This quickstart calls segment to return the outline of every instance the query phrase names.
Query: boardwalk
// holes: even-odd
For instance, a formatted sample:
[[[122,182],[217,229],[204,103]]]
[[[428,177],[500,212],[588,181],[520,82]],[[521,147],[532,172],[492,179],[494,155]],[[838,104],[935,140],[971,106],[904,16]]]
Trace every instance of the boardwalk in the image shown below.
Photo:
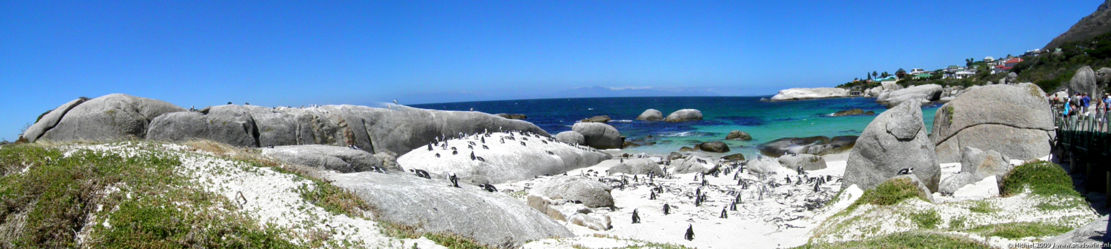
[[[1107,112],[1094,111],[1088,115],[1075,115],[1065,116],[1058,110],[1055,115],[1056,135],[1054,146],[1055,155],[1059,162],[1068,164],[1070,173],[1078,176],[1080,190],[1087,192],[1104,192],[1106,197],[1111,197],[1111,132],[1108,127]]]

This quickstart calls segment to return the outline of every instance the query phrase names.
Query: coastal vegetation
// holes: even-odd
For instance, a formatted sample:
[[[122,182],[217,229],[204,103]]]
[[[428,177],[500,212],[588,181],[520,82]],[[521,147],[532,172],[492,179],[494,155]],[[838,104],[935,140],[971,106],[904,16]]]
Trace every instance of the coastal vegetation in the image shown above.
[[[1024,56],[1024,61],[1016,65],[1012,70],[1018,74],[1018,80],[1033,82],[1047,91],[1052,91],[1069,82],[1076,70],[1086,65],[1095,68],[1111,66],[1111,32],[1086,40],[1068,42],[1059,47],[1060,51],[1050,51],[1034,56]]]
[[[1002,185],[1003,185],[1001,193],[1005,196],[1015,195],[1023,192],[1028,188],[1034,195],[1066,197],[1081,197],[1079,193],[1073,189],[1073,183],[1066,171],[1060,166],[1051,162],[1041,161],[1034,161],[1016,167],[1004,177]]]
[[[796,248],[827,248],[831,249],[846,248],[991,248],[991,247],[967,237],[946,234],[933,232],[902,232],[869,239],[860,241],[853,241],[833,243],[824,243],[808,244]]]

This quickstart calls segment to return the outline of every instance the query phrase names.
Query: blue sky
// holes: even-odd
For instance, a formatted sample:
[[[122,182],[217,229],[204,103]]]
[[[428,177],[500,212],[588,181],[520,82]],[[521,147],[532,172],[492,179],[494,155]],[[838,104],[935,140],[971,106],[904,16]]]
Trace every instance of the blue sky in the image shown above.
[[[371,104],[397,99],[406,104],[458,101],[558,97],[601,88],[631,89],[654,94],[769,95],[781,88],[831,86],[875,70],[893,72],[899,68],[934,68],[963,63],[964,58],[1017,54],[1043,45],[1092,11],[1103,1],[787,1],[258,1],[0,1],[0,114],[0,139],[15,140],[19,131],[43,112],[79,96],[94,97],[116,92],[164,100],[185,107],[249,102],[256,105]]]

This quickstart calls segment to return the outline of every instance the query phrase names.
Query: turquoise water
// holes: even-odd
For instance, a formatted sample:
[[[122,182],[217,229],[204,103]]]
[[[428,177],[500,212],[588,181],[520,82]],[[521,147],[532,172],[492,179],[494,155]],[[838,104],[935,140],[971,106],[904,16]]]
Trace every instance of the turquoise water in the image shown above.
[[[880,113],[887,109],[870,98],[845,98],[776,102],[761,101],[761,97],[625,97],[620,98],[592,98],[546,99],[470,102],[413,105],[415,107],[445,110],[472,110],[490,113],[516,113],[528,115],[526,119],[552,134],[568,130],[578,120],[597,115],[608,115],[614,120],[609,122],[631,141],[642,143],[654,142],[654,144],[624,149],[633,152],[666,153],[675,151],[684,146],[692,146],[701,142],[720,141],[732,130],[745,131],[753,137],[753,141],[723,141],[730,145],[731,153],[742,152],[747,158],[757,155],[756,145],[784,137],[859,135],[875,116],[854,116],[832,117],[828,115],[841,110],[858,109]],[[679,109],[691,108],[701,110],[705,118],[701,121],[677,123],[639,121],[634,118],[649,107],[659,110],[666,114]],[[932,105],[922,108],[927,128],[932,126],[933,116],[938,106]]]

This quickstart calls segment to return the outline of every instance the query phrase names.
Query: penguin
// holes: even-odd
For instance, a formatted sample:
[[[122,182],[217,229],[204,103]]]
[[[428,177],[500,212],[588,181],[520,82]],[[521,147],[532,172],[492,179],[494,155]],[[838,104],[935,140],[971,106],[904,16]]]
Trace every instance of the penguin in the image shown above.
[[[433,148],[431,142],[429,145],[428,143],[427,150],[429,151],[433,151]]]
[[[720,218],[724,219],[728,218],[727,211],[727,210],[724,206],[721,212],[720,217]]]
[[[483,144],[485,144],[485,137],[480,137],[480,142]]]
[[[472,161],[477,159],[476,158],[476,157],[473,151],[470,154],[470,158]]]
[[[791,179],[788,175],[786,178],[785,176],[786,182],[786,184],[791,184],[792,182],[791,183]]]
[[[914,168],[903,168],[897,172],[897,175],[906,175],[913,174],[913,172]]]
[[[632,211],[632,224],[635,224],[640,223],[640,217],[639,217],[637,209],[634,209],[633,213]]]
[[[527,144],[523,141],[522,141],[519,143],[523,146],[527,147]]]
[[[482,148],[485,149],[489,149],[488,146],[484,145],[482,145]]]
[[[474,149],[473,145],[468,145],[468,147],[467,145],[468,149],[472,149],[473,150]]]
[[[439,158],[440,157],[441,157],[439,153],[435,153],[435,157]]]
[[[453,150],[452,153],[452,155],[457,155],[458,153],[458,151],[457,150]]]
[[[732,202],[731,201],[730,207],[729,207],[731,211],[737,211],[736,202],[736,201]]]
[[[649,200],[656,200],[657,196],[656,198],[656,193],[657,192],[649,190],[651,191],[650,192]]]
[[[486,160],[482,157],[479,156],[475,158],[480,162],[485,162]]]
[[[461,188],[460,187],[458,184],[458,176],[457,178],[456,174],[452,174],[449,178],[449,179],[451,182],[453,187],[457,188]]]
[[[700,207],[701,205],[702,197],[703,196],[699,195],[695,197],[695,205],[696,207]]]
[[[687,228],[686,232],[683,238],[689,241],[692,241],[694,238],[693,225],[689,225],[688,230]]]
[[[635,173],[633,178],[634,182],[635,183],[639,182],[638,177]]]
[[[546,150],[547,154],[552,155],[556,155],[551,151],[547,151]]]
[[[816,184],[815,182],[814,188],[814,192],[820,192],[820,190],[821,182],[817,182]]]
[[[453,146],[452,145],[451,150],[453,150],[453,151],[457,150],[457,148]]]
[[[663,206],[663,211],[664,215],[668,215],[670,212],[670,205],[665,203]]]
[[[483,184],[479,186],[484,190],[490,192],[497,192],[497,191],[496,187],[490,184]]]
[[[696,195],[695,193],[696,199],[702,195],[701,188],[701,187],[696,189]]]

